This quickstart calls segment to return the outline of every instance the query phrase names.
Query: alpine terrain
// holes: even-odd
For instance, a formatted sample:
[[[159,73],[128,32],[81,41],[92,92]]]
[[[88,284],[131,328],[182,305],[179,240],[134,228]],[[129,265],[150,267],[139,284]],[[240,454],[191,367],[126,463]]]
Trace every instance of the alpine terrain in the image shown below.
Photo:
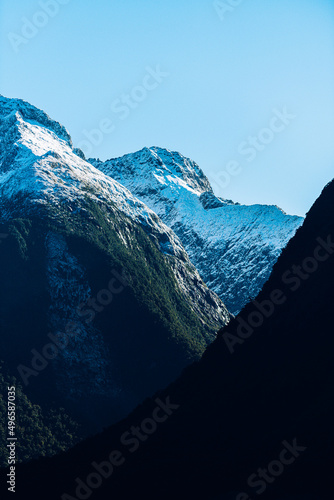
[[[171,228],[180,239],[188,253],[190,259],[207,285],[221,298],[231,313],[237,314],[248,301],[256,296],[269,277],[273,266],[282,250],[303,221],[302,217],[288,215],[276,206],[258,205],[247,206],[215,196],[209,181],[196,163],[178,153],[155,147],[144,149],[138,152],[104,162],[94,159],[88,160],[97,168],[126,187],[138,198],[154,211],[167,226]]]
[[[0,97],[0,329],[0,353],[4,362],[1,381],[4,386],[15,378],[21,392],[22,415],[18,414],[20,429],[21,457],[32,458],[30,438],[36,421],[32,414],[40,415],[41,438],[32,456],[47,454],[47,450],[57,451],[57,446],[49,445],[52,421],[59,425],[60,434],[69,438],[60,444],[60,450],[74,443],[73,425],[78,423],[82,437],[120,419],[144,399],[176,378],[187,364],[199,359],[207,345],[214,340],[217,330],[229,321],[230,315],[219,297],[205,285],[177,236],[155,213],[123,186],[85,161],[81,152],[73,148],[71,139],[64,127],[33,106],[21,100]],[[24,420],[28,406],[31,411],[31,420]]]
[[[20,498],[24,498],[24,487],[29,484],[37,499],[55,499],[70,500],[82,498],[105,499],[121,498],[219,500],[251,500],[255,498],[274,500],[325,500],[332,498],[333,484],[334,408],[333,397],[334,375],[333,298],[334,264],[334,180],[324,190],[307,215],[304,223],[282,252],[260,294],[221,330],[200,361],[185,369],[180,378],[140,406],[124,420],[61,456],[21,466],[19,472],[22,483]]]

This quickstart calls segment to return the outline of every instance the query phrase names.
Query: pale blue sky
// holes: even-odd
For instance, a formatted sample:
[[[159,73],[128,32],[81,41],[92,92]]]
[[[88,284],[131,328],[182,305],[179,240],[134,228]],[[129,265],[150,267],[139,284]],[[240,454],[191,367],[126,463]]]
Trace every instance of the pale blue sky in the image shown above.
[[[277,204],[290,213],[304,215],[326,183],[334,177],[334,0],[241,0],[238,5],[218,14],[212,0],[50,0],[0,0],[1,47],[0,52],[0,93],[9,97],[20,97],[43,109],[67,127],[76,146],[81,144],[91,156],[107,159],[153,145],[175,150],[197,161],[211,181],[217,194],[246,204],[257,203]],[[285,107],[291,118],[282,126],[272,118]],[[147,75],[159,65],[164,75],[157,81]],[[92,141],[89,132],[102,125],[103,131]],[[251,152],[246,144],[260,133],[260,138]],[[42,5],[56,8],[55,15],[43,13]],[[120,109],[120,102],[127,94],[131,100]],[[236,0],[221,0],[220,5],[237,4]],[[232,172],[230,161],[238,162],[239,167]],[[88,132],[90,144],[81,142],[86,139],[84,131]],[[27,28],[27,20],[40,26]],[[272,124],[274,131],[262,131]]]

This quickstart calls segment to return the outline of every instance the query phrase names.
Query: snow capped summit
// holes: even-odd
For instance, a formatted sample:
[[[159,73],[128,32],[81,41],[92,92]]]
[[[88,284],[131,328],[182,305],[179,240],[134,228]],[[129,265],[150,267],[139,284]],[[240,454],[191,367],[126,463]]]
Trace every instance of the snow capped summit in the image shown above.
[[[244,206],[215,196],[208,180],[197,164],[177,153],[162,148],[151,148],[104,162],[93,159],[89,161],[106,174],[117,180],[125,186],[137,197],[158,214],[165,224],[172,228],[182,242],[191,260],[208,286],[217,293],[233,314],[237,314],[251,297],[255,297],[268,277],[281,251],[304,220],[300,217],[287,215],[277,206],[260,205]]]
[[[145,177],[153,173],[158,185],[165,186],[172,183],[199,194],[208,191],[213,191],[203,172],[195,162],[183,156],[177,152],[172,152],[166,149],[155,147],[144,148],[136,153],[126,155],[112,161],[112,168],[118,170],[129,179],[138,173],[138,168],[144,177],[136,181],[145,184]],[[126,169],[122,168],[126,165]]]
[[[156,147],[142,149],[136,153],[126,155],[122,157],[109,160],[103,163],[97,159],[89,159],[90,163],[111,177],[117,180],[140,198],[148,199],[148,205],[161,217],[166,217],[180,199],[186,197],[190,198],[193,196],[201,199],[203,205],[214,204],[221,206],[228,202],[219,199],[214,195],[211,185],[201,169],[195,162],[183,156],[179,153]]]
[[[115,180],[106,176],[76,154],[73,149],[71,139],[64,128],[56,122],[52,121],[45,113],[22,101],[16,100],[6,100],[2,96],[0,114],[0,130],[2,138],[0,149],[0,184],[1,202],[9,200],[17,195],[22,194],[29,200],[43,204],[65,202],[69,203],[80,200],[87,196],[96,201],[103,201],[109,203],[115,203],[121,211],[135,220],[159,233],[167,233],[170,240],[170,245],[165,245],[173,255],[181,256],[185,253],[180,243],[171,230],[161,223],[156,214],[137,199],[124,187]]]
[[[202,315],[201,309],[217,321],[227,321],[229,315],[224,305],[203,283],[196,269],[190,262],[184,247],[174,232],[161,221],[155,212],[138,199],[125,187],[116,180],[106,175],[85,160],[72,145],[71,138],[63,126],[49,118],[47,114],[24,101],[0,97],[0,219],[4,221],[16,217],[25,217],[32,213],[37,214],[43,207],[65,207],[74,212],[80,211],[85,212],[85,204],[87,198],[104,207],[114,207],[140,225],[155,243],[164,255],[171,257],[171,266],[181,289],[198,314]],[[195,282],[196,293],[190,290]],[[128,235],[123,235],[124,242],[128,241]]]
[[[0,96],[0,207],[2,220],[15,214],[21,216],[38,206],[82,204],[87,197],[96,202],[109,205],[114,204],[123,213],[141,225],[146,232],[157,241],[162,252],[188,262],[188,256],[206,283],[227,305],[230,311],[235,314],[261,289],[281,251],[304,220],[300,217],[286,215],[279,207],[258,205],[246,206],[215,196],[209,181],[196,163],[178,153],[157,147],[145,148],[138,152],[104,162],[94,158],[87,162],[77,149],[73,148],[71,138],[63,126],[49,118],[47,114],[22,100],[5,98]]]
[[[1,245],[0,282],[1,351],[11,364],[10,368],[34,394],[36,403],[53,405],[56,400],[75,421],[84,426],[84,436],[126,416],[140,402],[175,379],[188,364],[199,359],[208,344],[214,340],[218,329],[229,321],[230,314],[218,296],[205,285],[176,234],[159,219],[158,215],[132,194],[128,189],[87,162],[81,152],[73,148],[71,139],[64,127],[50,119],[45,113],[21,100],[0,98],[0,231],[7,236]],[[48,361],[46,373],[37,378],[39,371],[28,370],[33,363],[34,349]],[[51,346],[53,341],[55,356],[49,357],[44,350]]]
[[[12,99],[0,95],[0,126],[1,128],[6,124],[6,120],[12,121],[14,114],[17,118],[20,115],[22,119],[28,122],[38,124],[52,130],[58,137],[58,138],[63,140],[70,146],[72,146],[71,138],[64,126],[53,120],[43,111],[37,108],[24,100],[12,98]]]

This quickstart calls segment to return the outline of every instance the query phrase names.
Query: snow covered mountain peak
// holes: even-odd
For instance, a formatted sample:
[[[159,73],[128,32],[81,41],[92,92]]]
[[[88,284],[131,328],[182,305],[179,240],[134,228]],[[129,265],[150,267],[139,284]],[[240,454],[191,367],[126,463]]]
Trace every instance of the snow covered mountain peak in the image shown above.
[[[112,159],[103,162],[94,159],[89,161],[96,167],[106,174],[117,180],[154,211],[168,227],[172,228],[182,242],[192,262],[199,271],[205,282],[217,293],[233,314],[237,314],[250,298],[256,296],[269,275],[281,251],[304,220],[300,217],[288,215],[277,206],[256,204],[251,206],[242,205],[216,196],[208,180],[198,165],[179,154],[158,148],[149,148],[120,158]]]
[[[163,223],[156,213],[133,195],[128,189],[87,162],[72,145],[72,141],[65,128],[53,121],[43,112],[22,100],[0,98],[0,223],[16,218],[25,218],[33,215],[39,218],[50,217],[57,220],[62,218],[64,211],[68,214],[81,214],[84,221],[92,202],[105,214],[106,221],[115,228],[124,245],[131,249],[132,241],[130,233],[121,222],[125,215],[142,229],[169,262],[181,292],[200,318],[204,318],[202,311],[206,310],[206,317],[220,324],[227,321],[229,314],[224,305],[214,293],[208,289],[201,279],[196,269],[191,263],[182,243],[172,230]]]
[[[205,192],[213,192],[210,184],[200,167],[193,161],[176,152],[157,147],[145,148],[135,153],[129,154],[122,157],[109,160],[104,163],[105,167],[111,177],[121,179],[125,179],[127,183],[131,180],[139,187],[139,185],[143,188],[149,184],[156,187],[157,190],[162,191],[168,187],[171,197],[176,197],[180,191],[186,190],[199,196]],[[100,164],[99,160],[94,159],[90,160],[92,164]]]
[[[0,203],[1,215],[3,219],[11,213],[10,204],[17,209],[16,199],[22,196],[25,200],[25,208],[21,207],[24,213],[41,205],[55,205],[63,203],[81,206],[86,197],[100,203],[115,204],[120,211],[145,227],[147,232],[155,234],[163,252],[183,258],[186,254],[180,242],[173,232],[162,223],[154,212],[133,196],[129,190],[113,179],[105,175],[83,159],[73,150],[71,138],[64,127],[53,121],[43,112],[23,101],[0,97],[0,138]]]
[[[176,177],[183,181],[186,185],[185,187],[190,188],[199,193],[201,193],[212,190],[211,186],[203,172],[200,168],[197,163],[177,152],[162,148],[156,147],[152,147],[148,149],[154,161],[155,160],[160,164],[161,169],[171,176],[171,178]]]
[[[26,215],[32,207],[70,205],[74,210],[84,206],[86,198],[108,206],[114,206],[143,227],[157,243],[163,253],[189,263],[188,256],[206,283],[227,305],[230,311],[235,314],[248,302],[249,298],[256,295],[268,277],[282,249],[302,223],[303,218],[287,215],[279,207],[262,205],[244,206],[215,196],[209,181],[196,163],[176,152],[157,147],[145,148],[138,152],[102,162],[97,159],[86,161],[79,151],[73,148],[71,138],[63,126],[49,118],[46,113],[23,101],[0,96],[0,210],[2,219],[13,216],[14,210],[16,216]]]
[[[14,98],[7,98],[1,95],[0,96],[0,129],[8,122],[12,124],[17,120],[21,117],[21,119],[28,123],[35,123],[48,129],[58,136],[58,138],[66,142],[71,148],[72,144],[71,138],[65,127],[53,120],[43,111],[23,100]]]
[[[183,204],[185,210],[191,210],[194,203],[199,204],[205,209],[214,208],[234,203],[229,200],[225,200],[216,197],[206,176],[197,164],[179,153],[157,147],[143,149],[135,153],[128,154],[121,157],[102,162],[98,159],[88,159],[89,162],[104,173],[128,188],[135,196],[148,201],[148,206],[164,219],[167,225],[175,210],[176,205]]]

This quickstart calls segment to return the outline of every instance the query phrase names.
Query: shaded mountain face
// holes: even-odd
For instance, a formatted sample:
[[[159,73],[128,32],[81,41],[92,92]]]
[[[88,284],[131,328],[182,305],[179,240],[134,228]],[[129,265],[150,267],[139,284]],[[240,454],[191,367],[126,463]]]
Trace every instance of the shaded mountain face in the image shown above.
[[[177,236],[160,220],[158,216],[116,181],[105,175],[83,159],[79,151],[73,149],[70,137],[63,127],[49,118],[45,113],[22,101],[0,97],[0,232],[2,236],[0,250],[0,295],[1,355],[11,376],[15,375],[32,401],[47,406],[63,406],[71,417],[84,426],[85,432],[99,429],[121,418],[143,399],[175,378],[187,364],[199,358],[207,345],[214,340],[217,329],[227,323],[230,316],[224,304],[203,282]]]
[[[190,258],[205,282],[222,300],[233,314],[237,314],[248,301],[256,296],[268,278],[273,266],[284,247],[304,220],[300,217],[287,215],[276,206],[260,205],[246,206],[216,197],[208,180],[195,162],[177,153],[164,149],[154,147],[144,149],[138,152],[104,162],[94,159],[88,160],[97,168],[126,187],[138,198],[154,211],[166,225],[172,229],[182,242]]]
[[[219,332],[217,338],[207,349],[200,362],[188,367],[177,381],[145,402],[123,421],[73,449],[65,455],[42,462],[27,464],[19,470],[23,486],[29,483],[37,498],[61,498],[65,500],[86,496],[93,499],[118,498],[177,499],[248,500],[259,497],[272,500],[326,500],[331,497],[334,435],[333,425],[334,405],[332,396],[334,381],[333,353],[334,349],[333,325],[334,237],[334,182],[327,186],[308,214],[303,225],[282,252],[266,285],[253,303],[249,303],[238,316]]]

